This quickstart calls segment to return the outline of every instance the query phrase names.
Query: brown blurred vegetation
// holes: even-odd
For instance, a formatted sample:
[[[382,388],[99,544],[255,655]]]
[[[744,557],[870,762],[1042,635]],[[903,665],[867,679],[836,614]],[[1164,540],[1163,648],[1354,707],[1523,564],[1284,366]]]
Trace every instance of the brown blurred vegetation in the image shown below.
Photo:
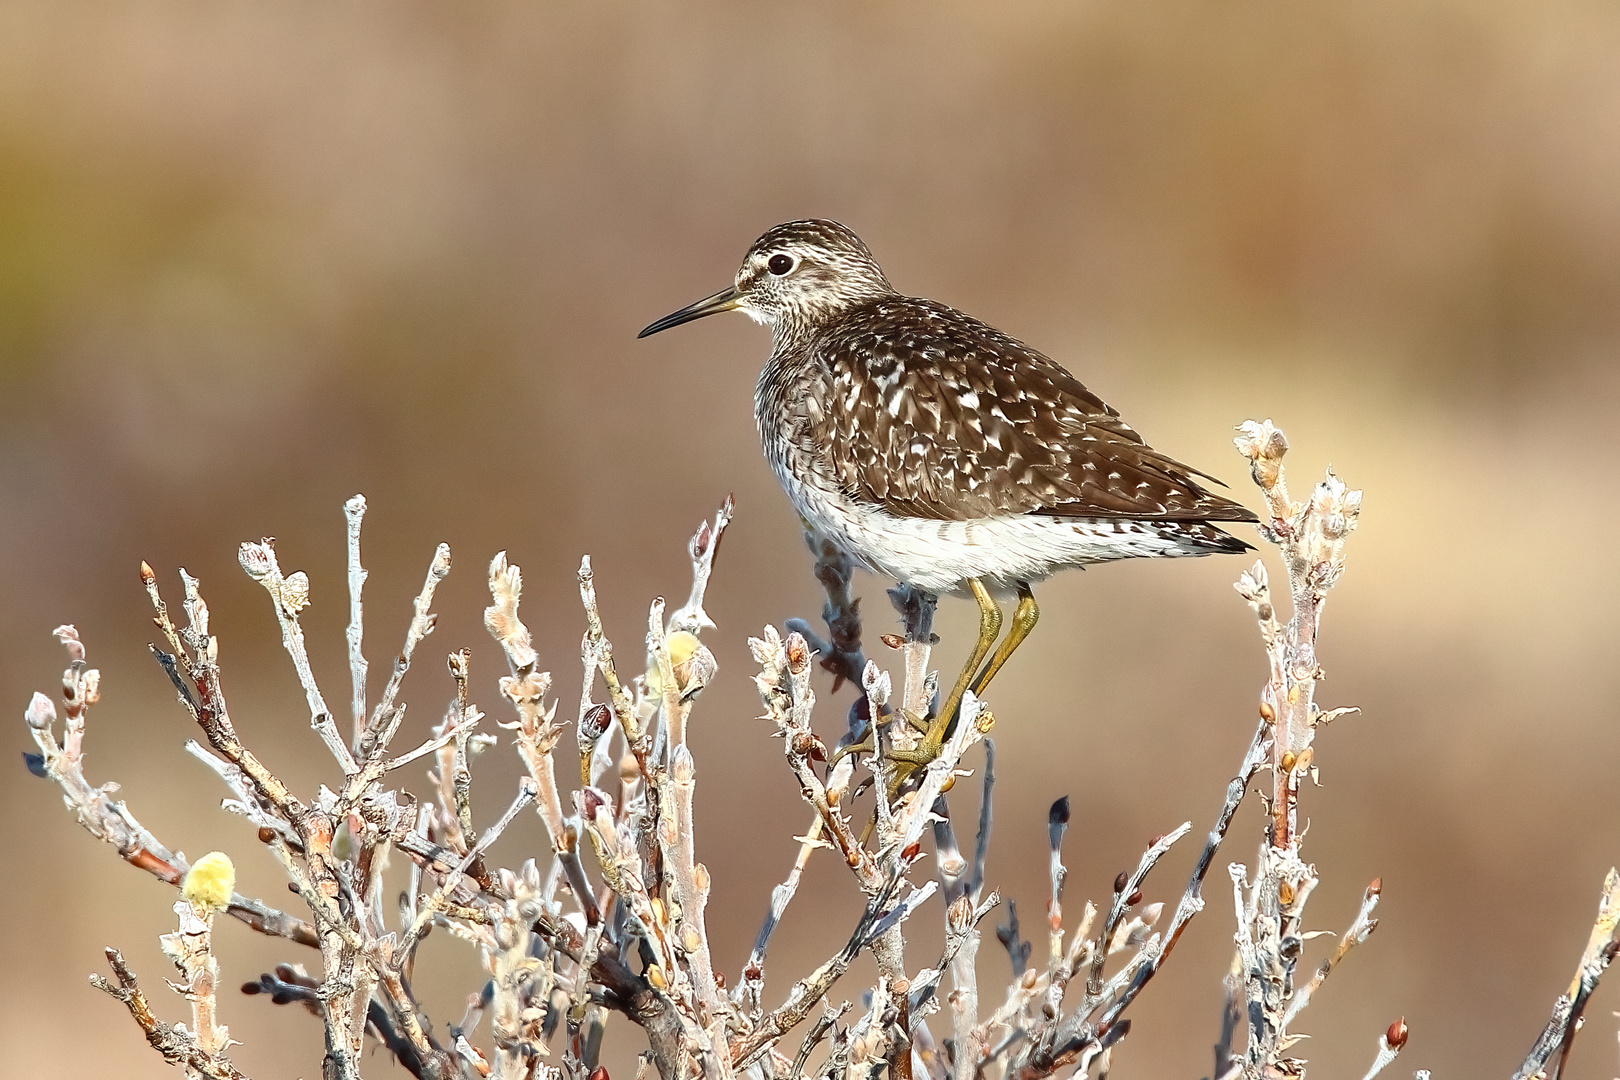
[[[285,568],[309,571],[316,601],[306,620],[329,697],[344,697],[341,499],[366,493],[372,670],[396,649],[434,543],[449,540],[457,558],[428,654],[470,644],[492,710],[499,654],[479,625],[486,559],[502,547],[527,571],[526,614],[566,697],[577,684],[576,561],[588,550],[621,653],[637,652],[649,598],[686,589],[685,536],[731,490],[739,507],[709,599],[722,675],[696,716],[701,852],[716,876],[717,963],[734,977],[806,816],[773,744],[758,728],[744,638],[763,624],[820,609],[794,518],[758,455],[749,408],[765,334],[738,317],[635,343],[642,324],[725,283],[754,235],[789,216],[834,215],[862,233],[899,287],[963,306],[1067,362],[1161,447],[1249,488],[1227,435],[1239,419],[1271,416],[1293,437],[1296,486],[1329,462],[1368,496],[1324,629],[1325,705],[1362,705],[1318,741],[1324,788],[1306,793],[1319,928],[1342,929],[1370,878],[1384,878],[1383,926],[1317,999],[1305,1050],[1323,1074],[1360,1074],[1388,1020],[1405,1013],[1413,1032],[1403,1066],[1505,1076],[1527,1048],[1584,944],[1603,870],[1620,859],[1615,627],[1620,313],[1620,10],[1601,2],[854,4],[12,3],[0,7],[0,693],[12,719],[62,668],[51,627],[76,622],[105,678],[90,724],[88,775],[122,783],[133,810],[171,846],[233,851],[247,892],[286,897],[244,824],[215,810],[223,789],[179,748],[190,733],[150,658],[137,560],[199,574],[213,609],[237,724],[272,765],[305,789],[329,777],[264,597],[235,566],[236,542],[274,533]],[[1099,894],[1149,837],[1188,818],[1203,830],[1244,747],[1263,670],[1250,616],[1230,589],[1239,561],[1203,560],[1069,573],[1043,589],[1044,625],[997,688],[1002,790],[990,882],[1038,917],[1046,803],[1072,795],[1070,901]],[[86,983],[106,943],[122,945],[170,1019],[183,1007],[156,982],[172,896],[92,841],[13,757],[6,783],[0,1073],[168,1076],[121,1012]],[[1230,899],[1221,887],[1140,1007],[1120,1075],[1207,1074],[1231,932]],[[221,1002],[243,1069],[262,1077],[318,1074],[319,1028],[309,1017],[232,995]],[[773,996],[841,939],[858,898],[830,860],[813,871],[773,951]],[[464,949],[441,940],[426,947],[441,973],[419,977],[441,1029],[479,983]],[[1577,1076],[1613,1075],[1615,987],[1602,989],[1576,1057]],[[228,981],[301,956],[240,930],[219,935]],[[420,732],[448,694],[441,667],[422,662],[407,689]],[[485,819],[504,809],[516,770],[504,751],[479,763]],[[1251,858],[1261,818],[1249,807],[1221,861]],[[970,613],[949,603],[941,668],[959,654]],[[497,848],[513,864],[543,843],[532,821]],[[1179,892],[1191,848],[1169,858],[1153,899]],[[879,581],[866,581],[869,626],[889,629]]]

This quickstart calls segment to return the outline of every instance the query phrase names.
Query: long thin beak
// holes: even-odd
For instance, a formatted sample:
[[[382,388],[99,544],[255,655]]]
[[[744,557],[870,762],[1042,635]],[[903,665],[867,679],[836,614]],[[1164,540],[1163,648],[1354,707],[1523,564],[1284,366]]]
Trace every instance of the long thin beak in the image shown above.
[[[714,314],[735,309],[741,305],[735,286],[723,290],[674,312],[650,324],[637,335],[638,339],[643,338],[681,324]]]

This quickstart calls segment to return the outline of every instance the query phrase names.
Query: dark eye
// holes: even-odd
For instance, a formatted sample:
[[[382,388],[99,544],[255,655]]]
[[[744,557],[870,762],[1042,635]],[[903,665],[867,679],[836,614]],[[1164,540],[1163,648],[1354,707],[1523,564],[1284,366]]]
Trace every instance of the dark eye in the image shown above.
[[[778,254],[771,257],[768,262],[768,268],[772,274],[779,276],[787,274],[794,267],[794,261],[791,256],[784,254]]]

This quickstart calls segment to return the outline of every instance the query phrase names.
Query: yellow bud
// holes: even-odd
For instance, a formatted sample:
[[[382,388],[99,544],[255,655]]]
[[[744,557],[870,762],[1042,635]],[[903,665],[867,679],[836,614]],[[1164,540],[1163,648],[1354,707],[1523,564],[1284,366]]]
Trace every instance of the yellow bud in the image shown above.
[[[696,635],[686,631],[678,631],[668,636],[667,643],[672,665],[679,665],[692,657],[701,646],[701,642]]]
[[[692,678],[686,667],[703,648],[701,641],[695,634],[687,631],[677,631],[667,636],[666,643],[672,668],[675,673],[677,689],[684,692]],[[649,654],[646,679],[649,690],[656,694],[664,693],[660,666],[655,655]],[[712,671],[704,671],[705,682],[712,675]],[[712,668],[712,656],[704,667]]]
[[[194,863],[184,879],[182,894],[197,909],[212,912],[224,912],[229,906],[235,883],[235,872],[233,863],[226,854],[215,851],[203,856]]]

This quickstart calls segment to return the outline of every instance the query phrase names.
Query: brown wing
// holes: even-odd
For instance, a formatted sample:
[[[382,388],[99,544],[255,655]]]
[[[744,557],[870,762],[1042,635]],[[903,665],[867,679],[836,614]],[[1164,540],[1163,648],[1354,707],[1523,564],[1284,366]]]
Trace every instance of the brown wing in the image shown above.
[[[1033,512],[1081,517],[1181,520],[1253,521],[1252,511],[1202,488],[1192,477],[1197,472],[1150,448],[1119,415],[1057,363],[1012,338],[949,307],[926,300],[897,298],[874,303],[835,323],[811,346],[830,367],[826,392],[811,408],[811,436],[847,493],[901,516],[959,520],[990,515]]]

